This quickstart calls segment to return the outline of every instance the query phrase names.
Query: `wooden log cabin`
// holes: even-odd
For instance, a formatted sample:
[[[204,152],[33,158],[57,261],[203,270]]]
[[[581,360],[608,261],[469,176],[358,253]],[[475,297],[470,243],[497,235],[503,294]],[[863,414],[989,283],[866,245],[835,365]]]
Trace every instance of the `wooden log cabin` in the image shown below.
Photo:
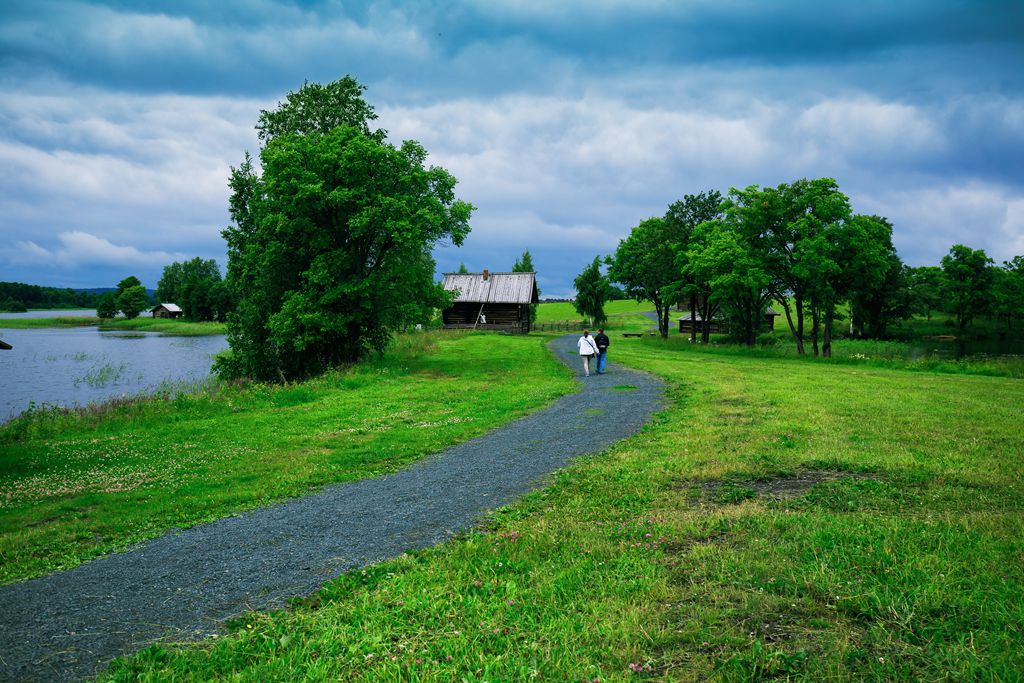
[[[689,312],[683,316],[678,318],[678,329],[680,334],[689,334],[695,324],[697,334],[703,332],[704,322],[699,311],[695,312],[695,322],[691,322]],[[765,310],[763,321],[764,328],[770,331],[774,329],[775,318],[780,314],[775,311],[770,307]],[[709,332],[714,333],[722,332],[723,328],[722,321],[717,318],[713,318],[708,322]]]
[[[155,318],[169,318],[174,319],[182,317],[183,311],[180,307],[172,303],[161,303],[151,309],[152,316]]]
[[[525,334],[530,332],[530,306],[539,302],[535,273],[509,272],[492,273],[485,269],[480,273],[444,273],[443,288],[458,293],[452,305],[442,312],[443,327],[447,329],[482,329]]]

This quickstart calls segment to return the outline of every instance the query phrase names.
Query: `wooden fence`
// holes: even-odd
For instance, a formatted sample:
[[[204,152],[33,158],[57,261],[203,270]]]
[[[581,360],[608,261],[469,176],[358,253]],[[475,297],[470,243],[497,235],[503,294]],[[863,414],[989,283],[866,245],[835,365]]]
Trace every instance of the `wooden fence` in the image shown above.
[[[584,321],[547,321],[543,322],[536,322],[530,327],[536,331],[574,331],[588,329],[588,324]]]

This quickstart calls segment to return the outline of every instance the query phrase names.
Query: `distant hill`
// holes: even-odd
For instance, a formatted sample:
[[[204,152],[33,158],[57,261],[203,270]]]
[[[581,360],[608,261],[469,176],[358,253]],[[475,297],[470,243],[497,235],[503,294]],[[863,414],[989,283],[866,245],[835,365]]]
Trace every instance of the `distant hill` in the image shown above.
[[[105,288],[79,288],[73,289],[73,291],[99,295],[116,291],[116,287],[107,287]],[[155,300],[155,289],[146,288],[147,295],[150,299]]]

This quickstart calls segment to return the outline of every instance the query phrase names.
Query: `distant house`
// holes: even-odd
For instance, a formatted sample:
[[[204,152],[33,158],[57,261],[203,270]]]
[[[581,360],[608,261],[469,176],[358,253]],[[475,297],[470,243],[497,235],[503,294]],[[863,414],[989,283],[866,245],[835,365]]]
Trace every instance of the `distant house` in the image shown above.
[[[691,322],[691,317],[689,313],[677,319],[679,332],[689,334],[695,324],[697,333],[703,332],[704,322],[699,311],[695,312],[695,322]],[[765,310],[764,319],[764,323],[769,330],[774,330],[774,320],[779,314],[769,307]],[[722,331],[721,319],[713,318],[708,323],[709,332],[716,333]]]
[[[678,329],[680,334],[684,333],[689,334],[695,326],[697,334],[703,332],[704,328],[704,322],[700,311],[694,312],[695,323],[691,321],[691,315],[688,313],[683,316],[678,318]],[[713,318],[709,321],[708,328],[709,332],[716,333],[721,331],[720,319]]]
[[[538,302],[539,296],[536,284],[535,273],[512,272],[492,273],[485,269],[482,273],[444,273],[443,288],[458,293],[452,305],[442,312],[443,326],[448,329],[484,329],[526,334],[530,332],[530,305]]]
[[[175,304],[171,303],[161,303],[151,309],[152,317],[157,318],[170,318],[174,319],[179,318],[184,314],[181,308]]]

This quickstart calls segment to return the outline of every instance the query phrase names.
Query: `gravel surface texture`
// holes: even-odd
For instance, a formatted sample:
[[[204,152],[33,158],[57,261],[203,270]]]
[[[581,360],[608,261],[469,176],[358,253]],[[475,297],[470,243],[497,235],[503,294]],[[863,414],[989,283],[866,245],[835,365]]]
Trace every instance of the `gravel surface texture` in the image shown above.
[[[340,573],[438,543],[473,525],[480,516],[543,484],[547,476],[577,456],[598,451],[638,431],[661,404],[662,384],[651,376],[609,364],[607,374],[581,379],[581,391],[559,399],[551,407],[433,456],[392,475],[327,487],[317,494],[166,535],[127,552],[109,555],[71,570],[0,588],[0,681],[63,681],[95,675],[112,659],[158,640],[183,641],[198,639],[218,631],[221,621],[248,611],[281,606],[287,598],[308,595]],[[582,364],[576,353],[576,334],[555,339],[550,348],[582,376]],[[614,339],[609,359],[614,360]]]

